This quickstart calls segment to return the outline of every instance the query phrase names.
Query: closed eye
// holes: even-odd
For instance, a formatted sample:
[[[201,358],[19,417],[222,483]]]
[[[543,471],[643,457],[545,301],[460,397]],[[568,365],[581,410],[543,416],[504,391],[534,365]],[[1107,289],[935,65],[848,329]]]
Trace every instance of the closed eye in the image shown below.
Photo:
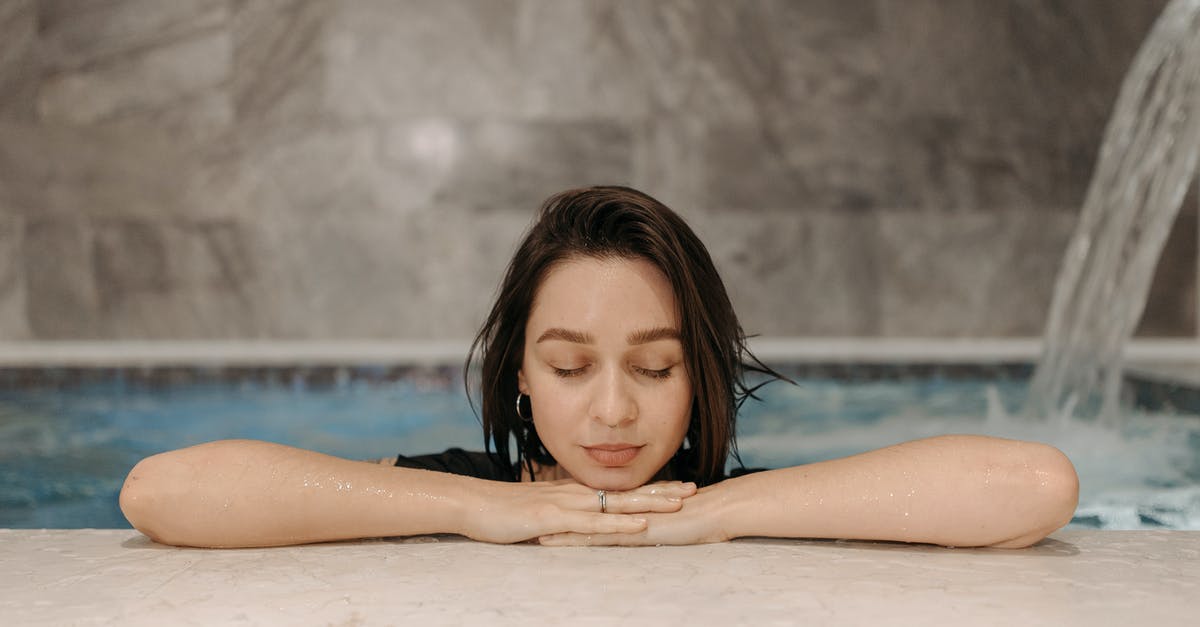
[[[659,370],[648,369],[639,367],[635,367],[635,370],[639,373],[645,376],[656,379],[665,379],[670,377],[672,373],[672,368],[670,367]]]
[[[575,377],[581,375],[586,368],[586,366],[572,369],[566,369],[554,367],[553,369],[556,375],[563,378]]]

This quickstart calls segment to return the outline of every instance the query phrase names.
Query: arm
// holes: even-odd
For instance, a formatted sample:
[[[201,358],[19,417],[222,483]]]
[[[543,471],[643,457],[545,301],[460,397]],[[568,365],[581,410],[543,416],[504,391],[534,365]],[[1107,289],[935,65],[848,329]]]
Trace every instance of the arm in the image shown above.
[[[156,541],[178,545],[219,547],[272,546],[357,538],[442,533],[456,533],[491,542],[518,542],[556,528],[581,533],[633,532],[645,528],[645,520],[627,514],[654,511],[677,511],[680,497],[694,493],[680,484],[644,488],[611,497],[615,506],[606,514],[597,513],[595,492],[574,482],[502,483],[449,474],[348,460],[267,442],[234,440],[205,444],[149,457],[133,467],[122,489],[119,504],[132,525]]]
[[[844,458],[743,476],[704,488],[676,514],[650,516],[647,531],[606,539],[622,544],[711,542],[744,536],[863,539],[929,543],[954,546],[990,546],[1013,548],[1029,546],[1069,522],[1078,501],[1078,480],[1072,464],[1058,449],[1042,444],[981,436],[953,435],[912,441]],[[577,543],[580,538],[568,534],[542,540],[551,544]]]

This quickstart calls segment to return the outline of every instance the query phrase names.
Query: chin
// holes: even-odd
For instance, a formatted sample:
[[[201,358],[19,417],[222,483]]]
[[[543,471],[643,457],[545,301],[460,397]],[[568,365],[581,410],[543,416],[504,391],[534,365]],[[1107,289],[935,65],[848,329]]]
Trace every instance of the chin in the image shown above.
[[[646,484],[655,473],[638,469],[625,467],[605,468],[591,467],[580,473],[571,473],[574,478],[584,485],[597,490],[620,491],[632,490]]]

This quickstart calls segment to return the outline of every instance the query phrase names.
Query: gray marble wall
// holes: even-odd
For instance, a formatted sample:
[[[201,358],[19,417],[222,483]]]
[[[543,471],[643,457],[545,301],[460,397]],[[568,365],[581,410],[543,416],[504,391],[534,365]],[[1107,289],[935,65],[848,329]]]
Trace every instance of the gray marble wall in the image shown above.
[[[347,338],[466,338],[480,321],[514,243],[542,198],[567,186],[615,182],[641,187],[683,213],[710,245],[750,332],[772,335],[929,336],[1026,336],[1040,333],[1059,260],[1077,213],[1116,86],[1163,0],[750,0],[722,1],[384,0],[0,0],[0,340],[44,339]],[[1157,335],[1196,335],[1196,202],[1192,200],[1164,260],[1143,331]]]

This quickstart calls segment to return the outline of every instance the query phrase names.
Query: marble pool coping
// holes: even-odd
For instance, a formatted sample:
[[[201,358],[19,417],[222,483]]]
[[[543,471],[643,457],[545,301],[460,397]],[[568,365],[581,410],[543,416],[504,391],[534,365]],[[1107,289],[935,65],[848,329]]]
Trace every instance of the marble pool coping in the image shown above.
[[[160,546],[133,530],[0,530],[0,614],[8,625],[214,625],[568,624],[581,625],[699,624],[1076,625],[1150,624],[1159,626],[1193,624],[1200,610],[1200,532],[1062,530],[1027,550],[967,549],[876,542],[751,539],[699,546],[622,548],[551,548],[534,545],[490,545],[455,536],[428,536],[263,549],[203,550]]]
[[[281,340],[159,341],[32,341],[0,342],[0,367],[72,366],[87,367],[148,367],[178,365],[246,365],[257,366],[294,365],[300,363],[365,365],[376,364],[460,365],[469,348],[469,339],[424,341],[386,340],[285,341]],[[1034,362],[1043,347],[1039,338],[876,338],[756,337],[749,340],[753,352],[764,361],[790,363],[825,362],[973,363]],[[1200,339],[1134,339],[1125,348],[1128,363],[1186,370],[1200,366]]]

